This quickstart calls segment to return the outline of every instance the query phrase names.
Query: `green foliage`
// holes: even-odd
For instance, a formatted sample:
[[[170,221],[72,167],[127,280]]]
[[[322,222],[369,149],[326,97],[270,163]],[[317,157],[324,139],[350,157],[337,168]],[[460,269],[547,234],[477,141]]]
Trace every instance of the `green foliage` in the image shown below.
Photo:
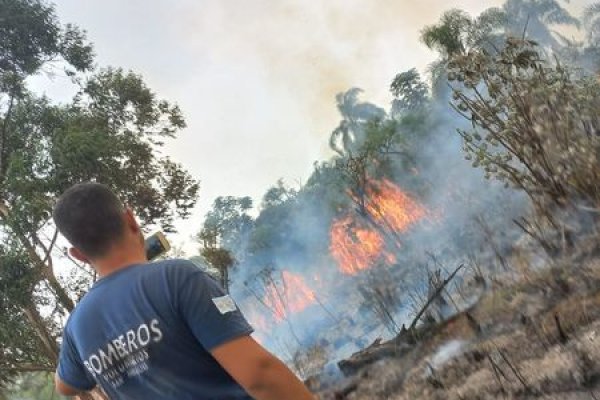
[[[6,78],[17,77],[22,79],[37,72],[42,66],[51,61],[65,60],[69,65],[77,71],[87,70],[91,67],[93,60],[92,48],[86,41],[85,34],[79,29],[72,25],[60,26],[54,11],[54,7],[41,0],[0,0],[0,73],[4,82]]]
[[[50,214],[56,198],[70,185],[84,181],[98,181],[109,185],[137,214],[144,225],[159,225],[165,230],[172,230],[174,218],[186,218],[196,201],[198,183],[178,164],[159,154],[164,139],[173,137],[186,125],[178,107],[158,98],[137,74],[113,68],[94,70],[92,46],[87,43],[84,32],[75,26],[60,24],[51,5],[39,0],[0,0],[0,233],[0,300],[3,312],[0,316],[0,385],[7,382],[20,371],[53,370],[57,348],[58,322],[73,305],[73,299],[81,295],[79,285],[65,285],[57,280],[53,270],[55,238],[45,238],[51,229]],[[28,90],[26,79],[50,66],[60,65],[80,90],[71,102],[58,106]],[[44,319],[39,312],[42,305],[52,313]]]
[[[10,307],[10,305],[22,306],[28,304],[31,300],[31,295],[38,280],[37,271],[31,264],[27,255],[18,251],[18,244],[0,249],[0,301],[3,309]]]
[[[392,104],[392,115],[400,115],[407,112],[417,111],[422,109],[429,103],[429,88],[427,84],[423,82],[420,75],[414,67],[411,70],[398,74],[393,80],[390,86],[390,91],[394,97]]]
[[[294,228],[293,223],[293,214],[296,204],[294,196],[286,199],[280,196],[276,202],[269,198],[273,191],[269,190],[263,201],[263,207],[255,222],[255,227],[248,239],[249,252],[253,255],[268,252],[281,246],[285,246],[289,241],[290,235]],[[278,192],[281,189],[277,188]]]
[[[27,321],[22,310],[31,304],[33,291],[38,279],[39,271],[33,268],[26,254],[19,253],[16,246],[8,246],[0,250],[0,310],[0,341],[3,345],[3,350],[0,354],[0,366],[8,369],[0,373],[0,387],[12,382],[19,372],[19,366],[38,365],[47,366],[48,370],[52,368],[48,361],[40,353],[35,331]],[[14,353],[18,348],[18,354]]]
[[[503,10],[506,14],[507,28],[507,33],[511,36],[522,38],[525,37],[535,40],[543,46],[551,48],[558,48],[559,44],[554,35],[551,28],[558,25],[568,25],[576,27],[580,27],[580,21],[574,17],[564,8],[560,4],[559,0],[507,0],[503,6]]]
[[[210,266],[219,272],[220,283],[227,293],[229,290],[229,269],[232,268],[236,261],[229,250],[223,248],[203,247],[200,252],[203,260]]]
[[[280,205],[286,202],[295,198],[298,194],[297,190],[287,187],[282,179],[279,179],[276,184],[276,185],[268,189],[264,196],[261,204],[261,208],[263,209]]]
[[[421,32],[421,39],[424,44],[431,49],[438,51],[445,59],[456,54],[464,53],[466,49],[466,36],[472,25],[471,17],[465,11],[455,9],[444,12],[438,24],[425,27]]]
[[[206,214],[203,226],[196,239],[201,243],[200,254],[204,262],[219,272],[222,286],[227,290],[229,286],[229,270],[240,260],[245,256],[247,239],[253,227],[254,222],[249,213],[253,206],[251,197],[228,197],[219,197],[214,201],[212,209]]]
[[[596,113],[600,105],[600,85],[596,79],[578,77],[562,65],[549,63],[541,57],[535,42],[510,39],[501,54],[492,56],[483,51],[473,52],[466,56],[455,57],[450,63],[451,73],[461,84],[454,92],[456,110],[472,122],[473,130],[461,130],[468,159],[473,160],[473,166],[485,169],[486,177],[494,177],[526,192],[539,210],[551,216],[555,208],[597,207],[600,203],[600,191],[597,185],[600,174],[598,163],[600,159],[600,124]]]
[[[21,375],[16,381],[6,392],[3,398],[1,393],[0,395],[0,400],[28,400],[32,399],[39,400],[57,400],[66,398],[55,393],[54,388],[53,373],[41,372],[29,372]]]
[[[333,131],[330,137],[330,148],[341,156],[345,154],[350,154],[360,146],[364,140],[364,125],[373,119],[384,118],[386,114],[384,110],[368,102],[361,102],[358,97],[362,90],[358,88],[353,88],[343,93],[339,93],[336,97],[337,107],[342,117],[341,121],[337,128]]]
[[[472,49],[485,49],[489,51],[498,49],[505,36],[505,25],[508,17],[503,10],[496,8],[490,8],[481,13],[477,18],[473,18],[462,10],[454,9],[445,12],[437,24],[426,26],[421,32],[421,40],[426,46],[440,54],[440,59],[430,65],[432,80],[432,90],[434,99],[445,101],[448,93],[447,88],[447,61],[455,55],[464,54]]]
[[[249,213],[252,208],[252,199],[249,197],[240,197],[227,196],[225,197],[219,197],[214,201],[212,209],[206,214],[204,223],[202,229],[198,235],[198,239],[203,243],[204,247],[222,247],[230,249],[234,249],[240,244],[244,237],[252,226],[253,221]]]
[[[507,0],[501,8],[490,8],[481,13],[477,18],[473,18],[463,11],[458,9],[453,9],[444,13],[438,23],[424,28],[421,33],[421,40],[428,47],[439,52],[443,59],[466,53],[470,49],[499,50],[503,40],[509,36],[520,37],[526,35],[548,47],[557,47],[558,44],[550,27],[558,25],[568,25],[579,27],[580,23],[578,19],[574,17],[555,0]]]
[[[589,42],[596,46],[600,45],[600,3],[595,3],[586,7],[583,17],[583,21],[586,31],[587,38]]]

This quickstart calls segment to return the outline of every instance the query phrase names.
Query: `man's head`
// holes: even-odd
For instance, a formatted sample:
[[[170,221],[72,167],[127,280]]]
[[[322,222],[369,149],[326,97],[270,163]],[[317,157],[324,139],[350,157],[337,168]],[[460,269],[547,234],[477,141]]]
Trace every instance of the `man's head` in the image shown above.
[[[57,227],[75,248],[70,250],[72,255],[80,260],[88,262],[108,258],[115,249],[122,251],[124,246],[138,252],[144,248],[142,233],[130,209],[126,208],[118,198],[107,186],[97,183],[82,183],[71,187],[60,197],[53,211],[53,216]]]

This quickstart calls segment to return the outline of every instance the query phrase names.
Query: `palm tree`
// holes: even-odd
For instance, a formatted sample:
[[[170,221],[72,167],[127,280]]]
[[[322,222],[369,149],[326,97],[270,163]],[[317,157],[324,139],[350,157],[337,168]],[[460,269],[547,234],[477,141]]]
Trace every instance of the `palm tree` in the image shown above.
[[[588,6],[584,11],[582,20],[585,30],[585,39],[581,40],[574,40],[557,33],[556,36],[560,41],[562,46],[554,50],[557,55],[568,64],[578,66],[586,73],[598,74],[600,71],[600,2]]]
[[[464,54],[470,50],[476,48],[494,51],[500,49],[507,35],[520,37],[525,35],[537,41],[542,45],[557,50],[560,46],[551,27],[558,25],[567,25],[579,27],[580,22],[561,6],[558,0],[509,0],[500,8],[491,8],[486,10],[475,19],[462,10],[452,9],[443,14],[440,21],[436,24],[425,27],[421,34],[421,41],[431,49],[437,51],[441,57],[429,67],[432,78],[432,91],[435,98],[444,98],[449,94],[446,82],[447,62],[456,55]],[[600,6],[591,9],[590,14],[596,17],[600,14]],[[600,33],[600,20],[599,18],[597,32]]]
[[[583,20],[586,31],[587,38],[590,44],[596,47],[600,46],[600,2],[596,3],[588,6],[584,11]]]
[[[421,39],[424,44],[431,49],[439,52],[443,59],[447,59],[458,54],[464,53],[466,49],[466,37],[473,23],[472,18],[464,11],[457,9],[453,9],[444,13],[438,23],[434,25],[426,26],[421,33]]]
[[[497,8],[490,8],[475,18],[460,9],[453,9],[444,13],[438,23],[424,28],[421,33],[421,40],[426,46],[440,54],[440,59],[431,64],[429,69],[431,76],[433,97],[439,99],[447,97],[449,93],[446,83],[447,62],[453,57],[465,53],[474,48],[483,48],[491,51],[499,48],[505,36],[504,29],[506,18],[504,11]]]
[[[386,114],[383,109],[367,102],[360,102],[359,97],[362,90],[358,88],[352,88],[347,91],[336,95],[336,104],[342,118],[338,126],[332,133],[330,137],[330,148],[341,156],[350,153],[358,147],[364,138],[364,127],[371,120],[384,118]]]
[[[558,0],[507,0],[502,8],[506,15],[507,27],[507,34],[519,37],[525,35],[542,45],[556,50],[560,45],[552,31],[551,27],[559,25],[565,25],[579,27],[581,22],[574,17],[564,8],[560,4]]]

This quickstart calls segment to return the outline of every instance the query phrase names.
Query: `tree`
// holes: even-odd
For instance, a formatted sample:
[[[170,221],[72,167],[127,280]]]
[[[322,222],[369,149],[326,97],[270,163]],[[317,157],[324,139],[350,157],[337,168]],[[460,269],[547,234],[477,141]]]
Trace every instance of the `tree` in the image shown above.
[[[59,24],[52,6],[41,0],[0,0],[0,208],[0,301],[3,311],[0,317],[0,345],[4,350],[0,358],[0,383],[7,383],[18,373],[26,371],[54,371],[58,352],[58,339],[64,315],[73,309],[77,297],[70,283],[55,276],[54,265],[63,254],[56,246],[58,235],[51,221],[51,209],[58,196],[71,185],[83,181],[97,181],[109,185],[137,214],[144,226],[158,225],[172,231],[174,218],[186,218],[196,201],[198,183],[177,164],[158,152],[165,138],[172,138],[185,124],[179,108],[157,98],[138,75],[113,68],[94,70],[92,48],[78,27]],[[59,65],[78,87],[78,92],[71,102],[59,106],[27,89],[27,78],[39,72]]]
[[[229,270],[233,267],[236,262],[231,253],[228,249],[217,247],[216,245],[206,244],[201,248],[200,252],[202,259],[210,266],[218,271],[220,283],[225,292],[229,292],[230,279],[229,276]]]
[[[11,385],[4,398],[0,393],[0,400],[18,400],[25,399],[48,400],[58,399],[56,398],[60,397],[55,394],[53,374],[49,373],[43,373],[37,372],[20,376],[15,384]]]
[[[455,56],[464,54],[475,48],[490,50],[495,50],[504,37],[504,29],[506,22],[506,13],[498,8],[490,8],[474,19],[462,10],[454,9],[445,12],[437,24],[426,26],[421,32],[421,41],[429,48],[436,51],[440,54],[440,59],[429,66],[432,77],[432,91],[435,99],[445,99],[448,94],[446,82],[447,63]]]
[[[421,76],[414,67],[413,69],[398,74],[393,80],[390,86],[390,91],[394,97],[392,104],[392,115],[399,116],[407,112],[412,112],[421,110],[429,103],[429,89],[426,83],[422,81]]]
[[[467,46],[466,42],[468,33],[473,23],[471,17],[464,11],[457,9],[452,9],[444,13],[438,23],[433,25],[427,26],[421,31],[421,40],[427,47],[440,53],[442,59],[448,59],[454,55],[465,53]]]
[[[453,9],[444,13],[437,24],[427,26],[422,30],[421,39],[426,46],[440,53],[441,59],[447,61],[454,56],[465,54],[471,49],[499,50],[505,38],[512,36],[521,38],[525,35],[552,49],[556,49],[560,47],[551,28],[558,25],[567,25],[579,27],[580,23],[578,19],[574,17],[556,0],[507,0],[501,8],[490,8],[481,13],[476,19],[471,17],[465,12],[458,9]]]
[[[253,220],[249,213],[252,208],[252,199],[248,197],[228,197],[219,197],[214,201],[212,209],[206,214],[202,229],[197,235],[197,239],[201,243],[200,254],[209,265],[220,272],[222,285],[227,291],[229,286],[229,269],[244,255],[247,238],[253,226]]]
[[[458,131],[463,138],[467,159],[472,160],[473,166],[484,169],[487,178],[495,178],[527,193],[540,216],[555,229],[565,231],[562,223],[567,219],[570,226],[576,225],[579,216],[582,226],[590,225],[588,220],[597,220],[597,214],[588,215],[600,205],[600,191],[597,185],[600,173],[597,162],[600,158],[599,123],[596,112],[600,104],[600,86],[595,78],[581,77],[559,63],[553,64],[542,57],[538,46],[533,41],[510,39],[502,52],[497,55],[477,52],[453,60],[453,74],[462,84],[454,90],[454,108],[472,123],[472,129]],[[542,242],[543,247],[550,247],[547,243]]]
[[[294,253],[294,247],[297,251],[302,248],[296,240],[298,213],[302,211],[303,204],[299,197],[303,189],[298,190],[286,185],[283,180],[279,179],[276,184],[269,188],[262,197],[260,212],[255,221],[253,229],[249,236],[248,247],[248,255],[251,262],[264,266],[278,263],[271,256],[276,253],[288,255]]]
[[[525,37],[532,39],[544,46],[554,49],[558,49],[560,44],[555,37],[551,28],[558,25],[567,25],[576,27],[580,27],[580,21],[574,17],[564,8],[560,4],[559,0],[507,0],[502,9],[506,15],[507,27],[507,33],[511,36],[520,38]]]
[[[588,6],[584,11],[583,20],[584,25],[586,29],[587,38],[590,43],[596,47],[600,45],[600,2]]]
[[[358,97],[362,91],[360,88],[352,88],[347,91],[336,95],[336,103],[342,119],[338,126],[332,133],[330,137],[330,148],[340,155],[350,153],[358,147],[364,139],[364,127],[367,122],[376,119],[385,117],[385,111],[382,109],[370,103],[364,102],[360,102]]]
[[[275,185],[268,189],[264,195],[262,200],[261,207],[263,209],[280,205],[288,201],[294,199],[298,195],[298,191],[292,188],[286,186],[283,179],[279,179]]]
[[[93,56],[92,47],[86,42],[84,33],[78,27],[68,24],[62,27],[58,22],[53,7],[40,0],[1,0],[0,5],[0,70],[3,78],[11,78],[16,81],[21,80],[37,72],[50,62],[67,61],[63,66],[71,72],[89,70],[93,62]]]

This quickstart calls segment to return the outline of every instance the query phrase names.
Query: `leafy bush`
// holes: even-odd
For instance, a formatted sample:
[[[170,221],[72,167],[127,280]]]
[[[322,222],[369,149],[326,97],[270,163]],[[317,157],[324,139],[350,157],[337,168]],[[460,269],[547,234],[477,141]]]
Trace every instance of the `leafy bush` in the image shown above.
[[[466,54],[453,57],[449,64],[449,78],[453,83],[453,107],[472,123],[472,129],[459,131],[464,140],[465,157],[473,162],[473,166],[484,169],[487,178],[495,178],[527,193],[539,213],[556,226],[558,211],[589,211],[596,213],[600,204],[600,118],[598,112],[600,108],[600,84],[595,78],[585,77],[557,62],[550,62],[544,59],[535,42],[527,40],[509,39],[502,51],[492,54],[484,50],[474,50]]]

